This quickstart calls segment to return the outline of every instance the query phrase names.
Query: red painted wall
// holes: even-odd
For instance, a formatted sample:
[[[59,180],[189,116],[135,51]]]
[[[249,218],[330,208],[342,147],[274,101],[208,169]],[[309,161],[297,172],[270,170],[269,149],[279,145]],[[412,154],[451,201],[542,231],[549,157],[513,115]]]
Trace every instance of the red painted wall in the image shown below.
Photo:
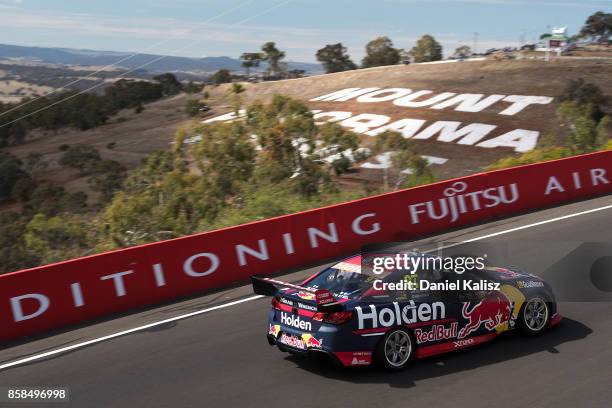
[[[368,243],[404,240],[519,212],[612,192],[612,150],[538,164],[479,174],[257,222],[39,267],[0,276],[0,342],[98,317],[243,281],[255,274],[270,274],[282,269],[353,252]],[[245,246],[257,252],[260,259],[244,251]]]

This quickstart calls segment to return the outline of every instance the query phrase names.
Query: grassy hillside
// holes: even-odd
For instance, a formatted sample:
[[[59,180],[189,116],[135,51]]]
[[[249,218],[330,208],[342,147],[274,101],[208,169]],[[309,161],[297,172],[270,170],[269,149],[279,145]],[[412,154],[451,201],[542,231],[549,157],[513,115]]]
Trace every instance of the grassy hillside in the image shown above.
[[[326,102],[308,103],[312,109],[338,110],[389,115],[392,119],[415,118],[431,121],[444,120],[497,125],[501,131],[519,128],[537,130],[541,135],[563,131],[556,118],[556,111],[559,105],[558,97],[570,80],[580,78],[596,84],[608,94],[612,94],[612,61],[600,60],[554,60],[549,63],[528,60],[524,61],[487,61],[441,64],[384,67],[311,77],[301,79],[243,85],[246,90],[241,96],[245,103],[260,99],[267,101],[276,93],[294,97],[305,101],[341,89],[355,87],[404,88],[461,93],[541,95],[555,97],[551,104],[530,107],[515,116],[504,117],[498,114],[499,108],[476,113],[457,112],[452,110],[412,109],[395,107],[392,103],[360,104],[351,101],[335,103]],[[147,105],[142,113],[136,114],[131,111],[122,112],[110,120],[108,125],[85,131],[62,129],[51,132],[33,131],[26,144],[7,149],[22,159],[34,151],[43,154],[50,162],[46,178],[72,189],[86,188],[82,179],[73,172],[68,172],[57,165],[59,145],[82,143],[94,145],[105,158],[118,161],[129,169],[135,168],[146,155],[154,151],[170,149],[175,130],[193,121],[183,110],[188,99],[202,99],[214,109],[206,117],[231,112],[233,99],[230,84],[214,87],[209,86],[204,90],[209,96],[183,94]],[[414,142],[418,153],[449,159],[445,165],[432,165],[431,169],[440,179],[477,172],[503,157],[517,153],[505,148],[489,149],[426,140]],[[382,172],[361,169],[344,177],[347,181],[363,179],[382,182]],[[371,146],[374,138],[362,136],[363,146]],[[110,143],[115,143],[112,150],[105,147]]]
[[[495,168],[556,158],[610,146],[609,105],[606,96],[612,94],[610,60],[557,60],[550,63],[539,61],[490,61],[384,67],[292,80],[252,84],[206,86],[201,93],[182,93],[122,111],[109,117],[106,123],[87,130],[64,127],[29,130],[24,142],[0,150],[0,191],[5,197],[0,209],[0,272],[85,255],[98,251],[144,243],[293,212],[381,192]],[[348,88],[392,88],[404,94],[423,91],[426,98],[444,96],[441,100],[463,95],[493,101],[481,109],[457,109],[460,105],[412,107],[383,100],[314,101],[310,99]],[[537,149],[525,152],[513,147],[479,147],[515,129],[524,129],[539,136]],[[387,118],[364,133],[362,121],[350,126],[344,121],[325,124],[310,112],[340,112],[349,118],[369,113],[369,120]],[[370,133],[400,120],[419,124],[410,138],[396,132]],[[248,119],[211,125],[201,123],[242,109],[248,108]],[[502,114],[516,105],[511,95],[536,96],[547,103],[528,104],[510,114]],[[491,134],[461,133],[461,129],[489,129]],[[6,174],[13,179],[9,188],[1,182]],[[568,93],[567,86],[573,83],[582,85]],[[199,111],[197,106],[209,106],[211,110]],[[187,114],[187,105],[197,108]]]

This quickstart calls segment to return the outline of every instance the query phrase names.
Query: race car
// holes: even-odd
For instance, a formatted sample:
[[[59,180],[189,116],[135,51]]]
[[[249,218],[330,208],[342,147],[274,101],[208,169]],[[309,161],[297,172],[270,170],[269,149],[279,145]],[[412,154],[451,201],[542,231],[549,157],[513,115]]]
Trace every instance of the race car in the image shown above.
[[[392,371],[404,369],[412,360],[470,347],[493,339],[503,332],[515,329],[525,335],[534,336],[559,323],[561,319],[551,287],[538,277],[513,269],[487,266],[480,269],[471,269],[460,274],[453,270],[418,271],[392,270],[380,275],[365,272],[360,254],[344,260],[315,274],[298,286],[262,276],[251,277],[254,293],[272,297],[268,320],[267,341],[282,351],[308,356],[314,353],[323,353],[344,366],[359,366],[375,364]]]

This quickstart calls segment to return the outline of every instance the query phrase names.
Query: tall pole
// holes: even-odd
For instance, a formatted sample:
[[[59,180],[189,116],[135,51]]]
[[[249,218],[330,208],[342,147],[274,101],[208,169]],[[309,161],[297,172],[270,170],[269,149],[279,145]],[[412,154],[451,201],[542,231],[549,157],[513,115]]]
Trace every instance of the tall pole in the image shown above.
[[[546,36],[546,44],[545,61],[548,62],[549,62],[550,58],[550,34],[547,38]],[[548,34],[550,30],[550,26],[548,24],[547,28],[547,32]]]

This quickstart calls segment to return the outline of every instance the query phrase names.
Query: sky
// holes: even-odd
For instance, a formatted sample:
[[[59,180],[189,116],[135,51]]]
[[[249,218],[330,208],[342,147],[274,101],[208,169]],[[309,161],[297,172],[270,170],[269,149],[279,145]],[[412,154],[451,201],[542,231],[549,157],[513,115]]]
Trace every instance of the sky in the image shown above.
[[[165,0],[0,0],[0,43],[20,45],[134,52],[195,57],[214,56],[237,57],[244,52],[256,52],[266,41],[273,41],[285,52],[289,61],[316,62],[315,52],[326,44],[341,42],[348,47],[352,59],[360,63],[367,42],[381,35],[390,37],[397,48],[410,49],[422,34],[431,34],[441,43],[447,55],[460,45],[468,45],[481,52],[487,49],[534,42],[549,26],[567,26],[570,34],[576,33],[589,15],[597,11],[612,12],[612,0]]]

